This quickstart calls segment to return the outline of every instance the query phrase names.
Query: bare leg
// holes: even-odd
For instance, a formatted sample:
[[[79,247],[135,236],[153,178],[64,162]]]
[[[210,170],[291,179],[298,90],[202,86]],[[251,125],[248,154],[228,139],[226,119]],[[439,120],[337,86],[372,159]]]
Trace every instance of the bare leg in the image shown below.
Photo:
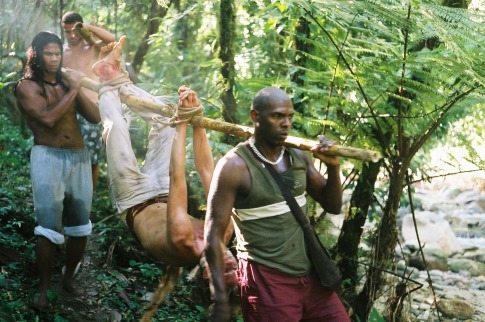
[[[93,193],[96,189],[97,182],[99,177],[100,169],[99,163],[92,165],[92,173],[93,189]]]
[[[70,236],[67,241],[66,248],[66,268],[62,283],[65,290],[75,295],[81,295],[83,290],[76,290],[73,284],[73,276],[77,265],[81,260],[84,253],[85,248],[87,240],[87,237],[74,237]]]
[[[101,94],[99,105],[103,125],[103,137],[106,143],[106,151],[111,197],[116,206],[119,213],[158,195],[169,193],[169,157],[173,137],[174,129],[156,122],[151,118],[155,116],[162,118],[161,116],[143,108],[129,108],[153,126],[150,131],[148,151],[142,168],[138,167],[138,161],[135,156],[132,149],[129,131],[129,126],[124,116],[122,107],[119,97],[118,90]],[[121,74],[119,61],[126,38],[124,35],[108,55],[93,66],[93,71],[104,80],[107,81]],[[133,85],[124,85],[119,90],[123,94],[136,96],[162,105],[166,103]]]
[[[46,310],[49,306],[47,295],[48,290],[50,285],[50,276],[52,264],[55,256],[56,248],[55,244],[45,237],[41,236],[38,236],[36,246],[36,258],[40,281],[39,282],[39,295],[34,300],[33,304],[36,308],[40,310]]]

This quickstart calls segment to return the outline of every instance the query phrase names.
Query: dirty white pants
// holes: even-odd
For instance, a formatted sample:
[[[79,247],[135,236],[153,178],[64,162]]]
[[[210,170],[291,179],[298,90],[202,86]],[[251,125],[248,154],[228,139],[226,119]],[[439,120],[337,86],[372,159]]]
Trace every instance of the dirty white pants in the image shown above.
[[[121,102],[119,97],[119,93],[136,96],[144,100],[153,101],[163,104],[161,100],[153,96],[134,85],[123,85],[120,89],[106,92],[100,96],[99,106],[103,128],[103,138],[106,145],[106,153],[108,168],[108,175],[111,198],[119,214],[131,207],[141,203],[160,194],[167,194],[169,190],[169,167],[171,151],[175,129],[169,126],[153,121],[152,117],[156,116],[167,121],[169,119],[141,107],[130,107],[130,109],[151,125],[147,154],[143,166],[139,167],[136,157],[133,151],[129,131],[129,124],[124,116]]]

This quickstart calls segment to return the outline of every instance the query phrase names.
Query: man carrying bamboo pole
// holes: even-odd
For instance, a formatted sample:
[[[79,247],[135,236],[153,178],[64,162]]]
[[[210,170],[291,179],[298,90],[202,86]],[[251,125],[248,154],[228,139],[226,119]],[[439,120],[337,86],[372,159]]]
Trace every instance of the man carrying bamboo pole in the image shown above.
[[[34,145],[30,154],[32,186],[37,225],[34,231],[36,238],[36,259],[39,276],[39,292],[34,298],[31,304],[34,309],[41,311],[51,311],[52,307],[48,297],[51,271],[56,252],[56,246],[66,242],[66,267],[62,280],[62,288],[73,295],[80,295],[84,292],[73,283],[76,268],[84,253],[87,237],[91,234],[92,226],[89,218],[92,204],[92,188],[89,155],[84,145],[76,117],[78,111],[91,122],[97,123],[101,120],[98,109],[80,90],[80,80],[83,74],[72,70],[68,79],[61,76],[62,52],[62,42],[58,36],[50,32],[40,32],[34,38],[27,52],[27,63],[23,78],[18,83],[15,89],[18,105],[34,135]]]
[[[63,66],[82,72],[87,77],[94,80],[99,81],[99,79],[92,70],[92,66],[100,59],[99,55],[103,47],[108,45],[116,40],[113,34],[103,28],[84,23],[82,16],[76,12],[71,11],[64,14],[61,20],[61,26],[66,37],[67,41],[63,48],[64,57],[63,62]],[[78,120],[85,145],[90,153],[92,170],[93,192],[96,188],[100,169],[99,164],[102,147],[101,135],[102,131],[101,124],[91,124],[78,114]],[[83,88],[79,89],[84,92],[93,102],[98,103],[98,95],[93,91]]]
[[[237,275],[244,321],[324,321],[345,322],[350,320],[337,294],[322,287],[312,267],[307,251],[306,236],[296,216],[299,212],[304,219],[307,214],[307,194],[320,204],[325,211],[335,214],[340,213],[342,204],[339,157],[326,155],[333,142],[323,141],[312,148],[313,157],[326,164],[327,172],[326,178],[315,168],[313,159],[304,151],[292,148],[285,148],[283,144],[288,137],[295,112],[292,101],[283,90],[273,87],[265,87],[257,93],[251,106],[250,115],[254,125],[254,135],[230,151],[219,161],[210,188],[206,218],[206,251],[214,294],[214,306],[212,321],[218,322],[231,320],[223,273],[223,254],[222,249],[224,232],[230,223],[234,223],[236,232],[238,265]]]
[[[107,57],[94,65],[93,70],[104,82],[99,91],[99,105],[103,128],[103,136],[106,146],[109,182],[111,197],[120,216],[125,219],[129,229],[146,251],[167,265],[180,266],[199,263],[204,247],[203,235],[204,221],[194,218],[187,213],[187,188],[185,178],[185,137],[186,125],[170,122],[170,118],[155,113],[140,106],[129,106],[131,110],[151,125],[147,154],[141,170],[131,146],[128,124],[123,115],[120,94],[133,95],[146,101],[155,102],[163,106],[170,105],[168,98],[155,97],[132,84],[126,75],[120,70],[119,61],[126,37],[122,37]],[[194,159],[206,196],[212,176],[214,166],[212,154],[204,128],[194,126],[193,131]],[[180,113],[200,105],[196,93],[182,85],[178,92]],[[235,283],[234,269],[236,264],[233,256],[227,256],[227,276],[229,285]],[[232,229],[227,229],[226,242],[232,233]]]

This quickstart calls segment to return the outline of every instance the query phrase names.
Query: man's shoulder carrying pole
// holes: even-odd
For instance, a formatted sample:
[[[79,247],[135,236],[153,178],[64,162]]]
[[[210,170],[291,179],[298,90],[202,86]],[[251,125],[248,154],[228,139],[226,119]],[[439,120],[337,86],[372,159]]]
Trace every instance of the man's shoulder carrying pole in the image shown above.
[[[221,132],[231,135],[244,138],[249,138],[253,132],[253,128],[246,126],[225,122],[226,121],[216,120],[201,116],[191,116],[189,123],[196,126]],[[326,154],[367,161],[376,162],[383,157],[376,151],[365,149],[337,145],[333,145],[329,150],[325,152]],[[143,107],[153,112],[166,117],[173,117],[173,108],[171,107],[144,100],[132,95],[125,95],[121,93],[120,101],[129,106]],[[288,136],[283,145],[296,148],[303,150],[309,150],[319,142],[307,139],[293,136]],[[89,89],[98,92],[100,85],[99,83],[86,77],[81,80],[81,86]]]

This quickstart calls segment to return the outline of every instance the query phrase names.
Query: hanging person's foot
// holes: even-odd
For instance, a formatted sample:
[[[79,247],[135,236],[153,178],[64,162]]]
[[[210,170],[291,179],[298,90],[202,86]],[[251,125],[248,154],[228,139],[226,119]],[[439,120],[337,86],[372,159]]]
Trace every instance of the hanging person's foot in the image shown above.
[[[114,47],[117,43],[118,42],[112,42],[108,44],[102,47],[101,47],[99,55],[99,59],[103,59],[108,56],[111,51],[112,51]]]
[[[45,313],[54,312],[54,309],[52,305],[49,301],[47,295],[47,293],[41,294],[43,293],[37,293],[29,304],[30,307],[34,310],[40,313]]]
[[[116,42],[114,46],[107,56],[101,60],[95,63],[92,68],[93,72],[98,76],[104,81],[109,81],[122,74],[120,60],[121,60],[122,50],[127,37],[123,35],[118,42]],[[109,50],[108,46],[105,50]]]

